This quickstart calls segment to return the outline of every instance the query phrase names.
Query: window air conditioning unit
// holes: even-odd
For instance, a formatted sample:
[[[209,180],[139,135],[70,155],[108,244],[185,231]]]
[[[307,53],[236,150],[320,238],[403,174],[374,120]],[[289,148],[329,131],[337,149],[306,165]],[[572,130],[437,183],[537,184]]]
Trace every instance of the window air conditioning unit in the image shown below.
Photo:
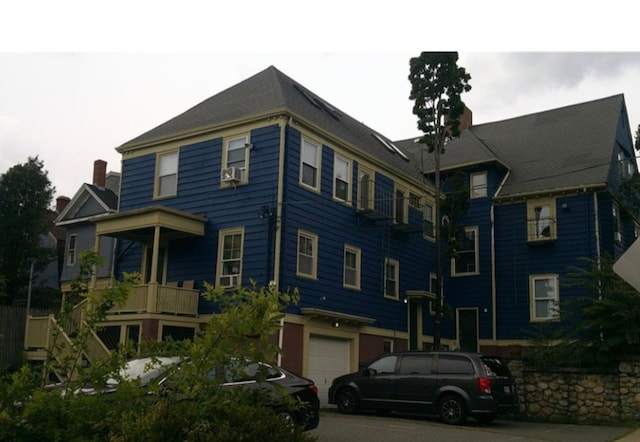
[[[220,286],[223,288],[231,288],[235,287],[239,285],[239,275],[224,275],[220,277]]]
[[[241,169],[234,167],[223,168],[221,174],[221,181],[223,182],[232,183],[241,181]]]
[[[621,232],[614,232],[614,239],[616,242],[620,242],[622,241],[622,237]]]

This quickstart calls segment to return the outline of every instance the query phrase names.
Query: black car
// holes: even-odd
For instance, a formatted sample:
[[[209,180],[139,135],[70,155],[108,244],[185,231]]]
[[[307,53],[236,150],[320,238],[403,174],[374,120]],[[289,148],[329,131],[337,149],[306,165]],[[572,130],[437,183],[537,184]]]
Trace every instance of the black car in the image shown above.
[[[296,406],[292,408],[282,401],[274,401],[274,410],[280,417],[297,425],[303,425],[305,431],[311,430],[317,427],[319,423],[319,406],[318,389],[312,380],[297,375],[280,367],[264,363],[253,363],[243,364],[237,363],[233,370],[227,368],[224,377],[226,381],[220,384],[221,388],[241,388],[248,389],[263,388],[277,391],[276,400],[281,392],[287,394],[293,399]],[[172,382],[179,382],[181,366],[189,361],[176,357],[144,357],[130,360],[118,373],[107,380],[105,387],[98,391],[94,388],[84,388],[76,390],[74,394],[106,394],[114,392],[118,387],[121,381],[137,381],[141,387],[148,387],[155,384],[159,386],[160,392],[164,388],[171,388]],[[65,386],[58,384],[48,389],[59,389]],[[208,377],[213,378],[216,374],[212,372]],[[257,378],[264,379],[264,382],[259,382]]]
[[[438,414],[443,421],[449,424],[463,424],[469,415],[482,423],[492,422],[498,415],[518,413],[519,402],[513,377],[507,366],[497,358],[474,353],[460,352],[425,352],[413,351],[384,355],[358,372],[335,378],[329,390],[329,404],[336,404],[341,413],[354,413],[361,409],[377,410],[383,412],[392,410]]]

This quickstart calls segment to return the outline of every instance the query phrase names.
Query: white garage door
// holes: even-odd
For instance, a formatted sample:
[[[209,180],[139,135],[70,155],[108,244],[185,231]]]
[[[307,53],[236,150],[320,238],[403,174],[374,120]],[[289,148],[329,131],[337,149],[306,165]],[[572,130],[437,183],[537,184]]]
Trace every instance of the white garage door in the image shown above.
[[[321,336],[311,335],[309,343],[309,364],[308,377],[316,383],[321,404],[324,405],[328,403],[328,391],[332,381],[336,377],[350,372],[350,340],[325,337]]]

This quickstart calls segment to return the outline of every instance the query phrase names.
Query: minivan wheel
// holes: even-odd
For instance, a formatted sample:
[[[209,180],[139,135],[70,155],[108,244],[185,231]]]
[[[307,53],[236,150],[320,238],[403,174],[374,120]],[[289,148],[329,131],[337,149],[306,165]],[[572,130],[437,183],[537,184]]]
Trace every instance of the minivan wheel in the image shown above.
[[[348,414],[352,414],[356,412],[358,408],[359,404],[358,405],[359,400],[356,392],[351,388],[343,388],[338,392],[336,400],[338,410],[342,413]]]
[[[439,413],[441,418],[446,424],[455,425],[459,425],[464,423],[466,419],[466,412],[464,402],[460,397],[453,395],[447,395],[439,402]]]

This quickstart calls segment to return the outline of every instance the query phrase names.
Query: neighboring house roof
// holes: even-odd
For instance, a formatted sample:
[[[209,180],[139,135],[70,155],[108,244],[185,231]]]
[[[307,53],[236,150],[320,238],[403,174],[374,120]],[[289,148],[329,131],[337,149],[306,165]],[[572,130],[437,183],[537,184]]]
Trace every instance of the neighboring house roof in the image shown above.
[[[118,196],[111,189],[103,188],[90,184],[84,183],[56,219],[56,224],[61,225],[88,220],[89,217],[107,212],[116,212],[118,207]],[[95,207],[88,204],[89,200],[95,202]]]
[[[425,180],[416,164],[403,158],[404,153],[393,151],[393,145],[386,146],[375,137],[374,133],[382,137],[386,142],[390,143],[389,139],[343,112],[316,95],[271,65],[257,74],[211,97],[179,115],[120,146],[117,150],[122,153],[139,147],[203,133],[234,122],[246,121],[251,118],[255,118],[286,113],[303,122],[314,125],[326,132],[324,136],[333,137],[353,146],[370,157],[423,183]]]
[[[472,126],[462,132],[460,137],[449,142],[441,159],[441,171],[479,164],[497,162],[508,168],[510,173],[499,196],[503,197],[584,186],[604,185],[608,180],[619,121],[622,111],[626,112],[623,94],[495,122]],[[424,149],[424,145],[414,143],[414,139],[395,142],[401,147],[410,151],[419,160],[420,151]],[[433,154],[425,154],[422,159],[423,169],[426,173],[434,173]]]

